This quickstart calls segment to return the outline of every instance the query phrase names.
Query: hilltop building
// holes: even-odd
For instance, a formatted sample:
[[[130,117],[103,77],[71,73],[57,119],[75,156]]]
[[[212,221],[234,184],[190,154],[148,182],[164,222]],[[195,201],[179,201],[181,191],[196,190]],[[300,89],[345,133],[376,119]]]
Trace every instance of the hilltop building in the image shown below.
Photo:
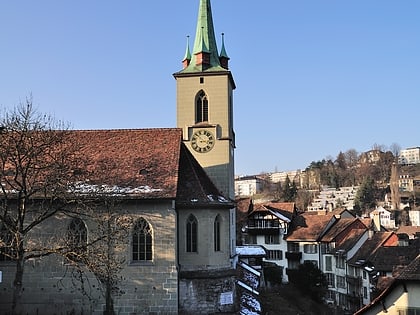
[[[419,164],[420,162],[420,147],[412,147],[414,148],[409,148],[401,150],[399,155],[398,158],[398,163],[401,164],[405,165],[410,164]]]

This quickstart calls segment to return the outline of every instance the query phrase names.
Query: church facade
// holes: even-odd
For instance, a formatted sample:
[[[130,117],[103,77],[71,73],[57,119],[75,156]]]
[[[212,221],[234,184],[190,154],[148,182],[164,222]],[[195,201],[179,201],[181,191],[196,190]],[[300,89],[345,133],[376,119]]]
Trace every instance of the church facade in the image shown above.
[[[19,302],[17,310],[25,314],[103,314],[108,300],[117,314],[208,314],[221,312],[228,313],[237,310],[235,282],[236,274],[234,267],[235,247],[234,160],[235,137],[233,126],[233,91],[235,87],[223,41],[220,54],[217,49],[213,25],[210,0],[200,0],[196,36],[192,53],[187,45],[182,70],[174,74],[177,86],[177,128],[114,130],[69,131],[66,136],[68,143],[78,143],[83,169],[73,170],[84,174],[83,181],[72,183],[73,194],[80,200],[71,211],[60,212],[33,229],[26,242],[27,247],[39,248],[52,243],[62,249],[71,245],[75,251],[64,253],[59,251],[40,258],[26,259]],[[7,249],[7,224],[1,224],[0,261],[0,313],[9,314],[12,303],[16,265],[11,251]],[[120,226],[117,239],[107,240],[107,233],[115,226]],[[89,212],[81,206],[87,199],[90,203]],[[0,216],[4,220],[4,211]]]

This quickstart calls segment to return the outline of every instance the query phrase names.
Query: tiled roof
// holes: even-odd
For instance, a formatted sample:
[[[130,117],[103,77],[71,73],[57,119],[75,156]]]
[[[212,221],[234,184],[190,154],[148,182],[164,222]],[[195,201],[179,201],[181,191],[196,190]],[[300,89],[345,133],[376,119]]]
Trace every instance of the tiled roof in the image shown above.
[[[321,235],[324,231],[333,216],[329,214],[325,215],[321,215],[311,214],[307,212],[295,217],[291,231],[287,237],[287,241],[317,241]]]
[[[375,251],[369,261],[374,265],[376,270],[387,271],[392,272],[396,267],[401,266],[407,266],[415,259],[419,252],[418,246],[385,246],[379,248]]]
[[[141,195],[145,198],[176,198],[182,130],[173,128],[166,128],[162,129],[132,129],[110,130],[78,130],[69,132],[70,141],[77,143],[81,160],[80,166],[85,174],[82,180],[90,185],[103,185],[123,187],[149,187],[142,193],[136,193],[137,198]]]
[[[360,265],[365,263],[369,261],[375,252],[386,242],[388,238],[389,238],[394,234],[391,232],[377,232],[361,246],[354,256],[350,259],[348,263],[352,265]]]
[[[420,233],[420,226],[400,226],[396,232],[398,234],[406,234],[410,236],[413,236],[417,234],[415,233]]]
[[[204,170],[186,147],[186,146],[182,144],[180,158],[178,187],[177,200],[177,205],[180,206],[219,206],[233,207],[233,202],[222,195],[207,175]]]
[[[265,203],[257,204],[253,205],[253,210],[250,215],[257,212],[268,212],[279,217],[283,216],[289,220],[291,220],[294,216],[296,211],[296,207],[294,203],[269,202],[271,203]]]
[[[413,280],[420,281],[420,253],[401,273],[397,278],[397,279],[402,280]]]
[[[359,219],[349,218],[340,218],[328,231],[321,239],[322,242],[332,242],[337,236],[339,234],[342,232],[349,226],[353,223],[357,221]]]
[[[207,175],[182,142],[182,129],[176,128],[155,128],[151,129],[90,130],[78,130],[68,132],[69,140],[77,144],[79,151],[83,176],[82,183],[94,186],[105,185],[109,187],[129,188],[133,189],[126,196],[138,199],[146,199],[169,198],[181,203],[192,203],[196,204],[205,203],[225,204],[226,200],[220,194]]]
[[[351,229],[345,236],[337,245],[336,243],[335,251],[344,251],[346,252],[353,248],[354,246],[357,242],[367,230],[365,229]]]

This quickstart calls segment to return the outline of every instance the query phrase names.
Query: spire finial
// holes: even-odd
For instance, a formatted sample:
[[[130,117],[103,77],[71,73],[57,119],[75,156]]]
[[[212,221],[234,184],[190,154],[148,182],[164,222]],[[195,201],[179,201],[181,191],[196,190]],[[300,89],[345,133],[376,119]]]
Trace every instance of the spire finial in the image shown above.
[[[222,46],[219,58],[221,66],[226,69],[228,69],[228,62],[230,58],[228,56],[226,52],[224,41],[224,33],[221,33],[222,37]]]
[[[191,55],[189,41],[189,35],[187,35],[187,42],[186,51],[183,59],[182,61],[184,70],[190,63],[191,59]]]

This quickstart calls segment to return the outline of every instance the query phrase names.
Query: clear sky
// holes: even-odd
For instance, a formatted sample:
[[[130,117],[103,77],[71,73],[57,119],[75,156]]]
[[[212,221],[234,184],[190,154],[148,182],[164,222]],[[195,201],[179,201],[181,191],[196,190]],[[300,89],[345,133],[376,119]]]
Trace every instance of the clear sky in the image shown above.
[[[371,149],[374,144],[389,146],[395,143],[403,148],[420,146],[420,0],[266,0],[260,1],[212,0],[213,18],[220,51],[220,33],[225,32],[225,44],[237,88],[234,95],[235,129],[237,138],[236,173],[242,175],[258,174],[263,171],[283,171],[306,168],[310,163],[352,149],[362,152]],[[67,121],[76,129],[94,129],[176,127],[176,81],[171,74],[181,70],[187,35],[195,36],[199,0],[60,0],[1,0],[0,7],[0,106],[8,108],[17,105],[31,95],[38,111],[51,114],[57,119]]]

